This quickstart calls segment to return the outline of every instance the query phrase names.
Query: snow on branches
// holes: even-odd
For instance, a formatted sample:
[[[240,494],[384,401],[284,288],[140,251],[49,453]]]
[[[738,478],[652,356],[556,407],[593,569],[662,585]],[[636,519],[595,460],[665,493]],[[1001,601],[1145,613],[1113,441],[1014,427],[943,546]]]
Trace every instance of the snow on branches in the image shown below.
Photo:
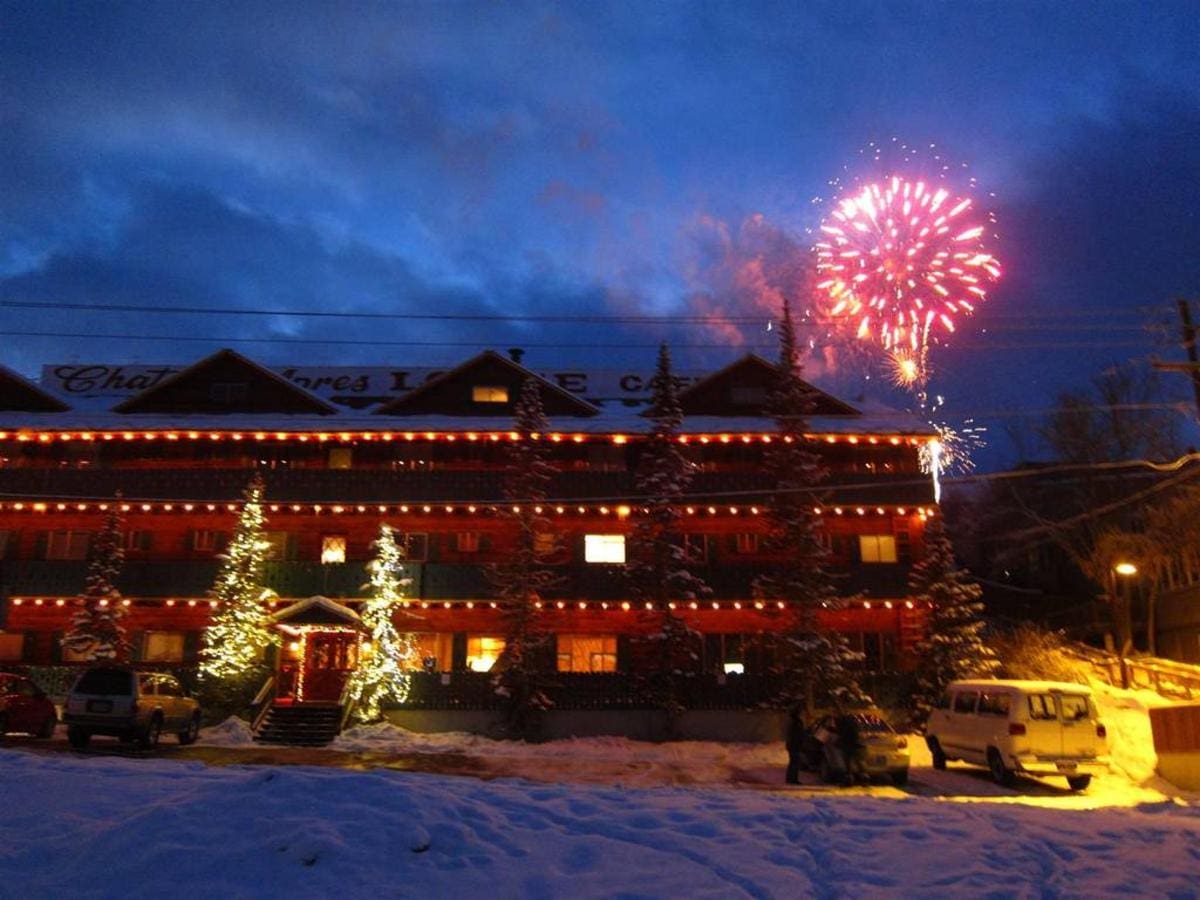
[[[112,503],[102,529],[92,543],[84,589],[81,595],[82,607],[73,617],[70,629],[61,641],[64,648],[95,661],[124,662],[130,653],[122,621],[125,611],[116,582],[124,565],[124,524],[119,503]]]

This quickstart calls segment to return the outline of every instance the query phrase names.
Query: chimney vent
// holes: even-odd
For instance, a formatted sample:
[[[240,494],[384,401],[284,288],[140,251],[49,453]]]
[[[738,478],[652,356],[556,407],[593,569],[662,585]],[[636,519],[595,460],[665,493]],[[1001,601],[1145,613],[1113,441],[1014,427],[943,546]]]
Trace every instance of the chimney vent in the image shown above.
[[[522,358],[526,351],[522,348],[515,348],[508,348],[508,352],[511,361],[519,365],[522,363]]]

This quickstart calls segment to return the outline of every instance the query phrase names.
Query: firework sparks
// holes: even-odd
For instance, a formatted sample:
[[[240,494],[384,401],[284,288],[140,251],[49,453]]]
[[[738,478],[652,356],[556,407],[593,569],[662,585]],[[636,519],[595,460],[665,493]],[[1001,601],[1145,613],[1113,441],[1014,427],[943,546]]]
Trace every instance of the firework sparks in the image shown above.
[[[928,375],[928,368],[923,358],[925,355],[924,351],[915,352],[905,348],[896,348],[888,353],[886,360],[887,377],[894,386],[907,389],[922,386]]]
[[[1002,272],[997,259],[986,250],[986,226],[976,213],[971,196],[959,196],[944,187],[895,175],[878,182],[856,187],[840,195],[821,228],[821,239],[815,243],[817,286],[829,316],[853,321],[857,339],[880,341],[886,350],[907,353],[905,368],[917,369],[909,383],[917,381],[923,351],[929,341],[954,332],[956,316],[972,313]]]
[[[986,446],[985,434],[987,430],[985,426],[976,425],[972,419],[968,419],[957,429],[945,423],[931,422],[938,433],[938,438],[923,445],[920,452],[920,464],[923,472],[934,475],[960,475],[967,474],[974,470],[975,465],[972,454]]]

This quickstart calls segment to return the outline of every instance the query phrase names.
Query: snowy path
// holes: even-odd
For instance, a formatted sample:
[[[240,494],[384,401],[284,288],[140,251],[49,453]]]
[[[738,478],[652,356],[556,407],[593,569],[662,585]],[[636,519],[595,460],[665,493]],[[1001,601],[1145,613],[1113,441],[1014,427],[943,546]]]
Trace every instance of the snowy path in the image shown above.
[[[0,755],[0,895],[6,898],[141,897],[369,897],[842,897],[958,895],[1049,896],[1200,896],[1200,809],[1167,802],[1126,809],[1062,810],[1010,804],[953,802],[915,797],[778,795],[746,790],[683,788],[641,789],[503,781],[301,767],[209,767],[197,762],[2,751]]]

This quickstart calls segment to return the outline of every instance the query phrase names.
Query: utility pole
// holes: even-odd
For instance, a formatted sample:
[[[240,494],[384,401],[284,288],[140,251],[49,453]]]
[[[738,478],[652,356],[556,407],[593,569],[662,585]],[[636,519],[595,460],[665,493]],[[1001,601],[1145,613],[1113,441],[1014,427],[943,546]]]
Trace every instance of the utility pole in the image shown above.
[[[1190,301],[1185,298],[1179,298],[1177,302],[1182,324],[1183,345],[1188,359],[1188,363],[1170,363],[1154,362],[1153,367],[1158,370],[1165,371],[1178,371],[1190,373],[1192,380],[1198,418],[1200,418],[1200,353],[1198,355],[1196,330],[1191,318]]]

